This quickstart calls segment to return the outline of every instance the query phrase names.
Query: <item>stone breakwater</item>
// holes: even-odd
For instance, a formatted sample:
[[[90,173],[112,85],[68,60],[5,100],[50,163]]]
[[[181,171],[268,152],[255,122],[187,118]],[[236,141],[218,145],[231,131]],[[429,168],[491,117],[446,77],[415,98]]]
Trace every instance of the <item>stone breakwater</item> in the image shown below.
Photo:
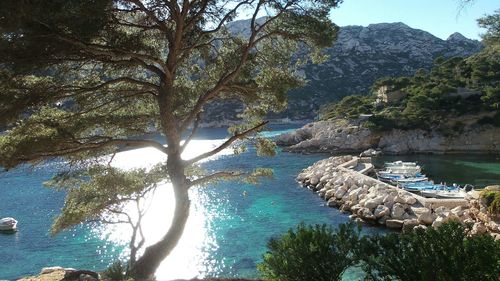
[[[339,208],[342,212],[351,213],[350,217],[370,224],[383,225],[391,228],[409,231],[416,227],[422,228],[437,227],[450,220],[455,220],[472,225],[472,233],[484,233],[489,232],[496,237],[500,237],[500,225],[486,215],[484,203],[477,195],[471,194],[467,200],[427,199],[395,187],[349,169],[356,157],[350,156],[334,156],[317,162],[302,171],[297,177],[297,181],[306,187],[315,192],[325,200],[327,206]]]
[[[363,121],[349,121],[340,119],[329,121],[320,121],[307,124],[301,128],[289,133],[279,136],[276,140],[277,144],[284,147],[285,151],[301,153],[334,152],[359,152],[372,148],[379,149],[385,153],[391,154],[424,153],[447,153],[470,152],[485,152],[500,153],[500,128],[489,125],[477,126],[467,126],[462,133],[451,136],[446,136],[437,131],[426,131],[418,129],[410,130],[393,129],[385,132],[375,132],[365,127]]]

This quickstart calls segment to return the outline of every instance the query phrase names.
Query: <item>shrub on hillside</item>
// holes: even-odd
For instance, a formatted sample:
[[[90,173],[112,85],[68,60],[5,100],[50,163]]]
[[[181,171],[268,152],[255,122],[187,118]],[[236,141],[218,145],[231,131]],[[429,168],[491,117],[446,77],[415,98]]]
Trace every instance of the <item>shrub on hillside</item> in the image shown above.
[[[321,281],[340,280],[345,269],[356,264],[357,260],[355,252],[356,247],[359,243],[359,229],[357,229],[351,224],[340,225],[337,231],[325,225],[307,226],[300,224],[295,230],[291,229],[286,233],[278,238],[271,239],[268,244],[269,251],[264,255],[263,262],[257,266],[265,280],[288,281],[297,281],[310,280]]]
[[[488,210],[489,213],[496,215],[500,215],[500,191],[486,191],[485,189],[485,191],[481,193],[481,196],[486,199],[486,203]]]

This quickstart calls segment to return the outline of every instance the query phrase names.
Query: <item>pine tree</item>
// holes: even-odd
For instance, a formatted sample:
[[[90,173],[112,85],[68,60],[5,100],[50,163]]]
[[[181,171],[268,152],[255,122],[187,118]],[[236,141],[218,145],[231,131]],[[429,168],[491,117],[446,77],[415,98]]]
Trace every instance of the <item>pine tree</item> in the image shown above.
[[[267,174],[264,170],[252,172],[223,170],[212,174],[190,175],[197,162],[216,154],[234,143],[248,138],[266,125],[263,118],[267,112],[282,110],[286,105],[286,94],[289,89],[301,86],[304,82],[296,70],[303,62],[321,60],[320,48],[330,46],[336,36],[337,28],[328,18],[329,10],[339,4],[340,0],[185,0],[16,0],[4,0],[0,12],[0,126],[7,130],[0,138],[0,165],[7,169],[26,163],[42,164],[44,160],[60,157],[66,158],[75,170],[60,175],[56,181],[64,185],[73,182],[63,212],[56,222],[55,231],[71,226],[99,215],[95,213],[120,202],[116,199],[142,191],[134,188],[118,188],[102,193],[114,200],[97,203],[89,213],[77,209],[88,198],[81,195],[90,190],[97,199],[108,177],[121,178],[125,184],[135,181],[119,172],[109,172],[110,166],[94,160],[127,148],[153,147],[168,157],[166,163],[150,171],[135,172],[135,178],[148,177],[146,189],[151,187],[150,179],[168,178],[173,185],[176,203],[172,225],[160,241],[146,248],[144,253],[130,267],[130,276],[139,279],[151,278],[159,264],[172,250],[181,236],[189,213],[188,189],[214,179]],[[228,98],[237,99],[246,105],[241,124],[233,128],[227,141],[213,150],[190,159],[182,159],[181,154],[189,144],[202,119],[205,104]],[[230,21],[249,15],[248,28],[242,33],[231,32]],[[273,145],[264,139],[257,142],[261,153],[272,152]],[[155,132],[164,135],[166,146],[143,135]]]

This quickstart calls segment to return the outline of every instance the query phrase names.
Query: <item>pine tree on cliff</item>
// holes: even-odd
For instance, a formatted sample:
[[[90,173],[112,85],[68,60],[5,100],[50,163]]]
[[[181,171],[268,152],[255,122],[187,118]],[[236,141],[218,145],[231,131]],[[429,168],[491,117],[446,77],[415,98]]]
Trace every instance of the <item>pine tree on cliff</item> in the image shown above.
[[[145,249],[144,253],[129,265],[130,275],[138,279],[151,278],[159,264],[172,250],[181,236],[189,213],[189,189],[215,179],[268,174],[264,171],[251,172],[225,170],[210,174],[191,174],[199,161],[216,154],[236,142],[247,139],[265,126],[263,118],[267,112],[282,110],[286,105],[286,94],[289,89],[300,86],[304,82],[296,70],[304,61],[321,59],[320,48],[330,46],[336,36],[337,28],[328,18],[329,10],[339,4],[340,0],[246,0],[242,1],[220,0],[95,0],[91,1],[69,0],[4,0],[0,12],[0,126],[8,129],[0,138],[0,165],[7,169],[26,163],[38,164],[52,158],[63,157],[69,161],[68,171],[57,176],[55,181],[68,190],[68,199],[53,228],[54,232],[94,218],[104,211],[119,212],[108,207],[113,204],[119,204],[123,198],[134,198],[157,181],[167,178],[172,183],[176,201],[173,223],[161,240]],[[181,154],[189,144],[203,117],[204,106],[208,103],[227,98],[238,99],[246,105],[241,124],[234,128],[226,142],[211,151],[189,159],[182,159]],[[119,149],[153,147],[168,157],[166,163],[149,170],[140,170],[130,174],[111,168],[112,157]],[[242,34],[230,33],[229,23],[238,17],[250,17],[247,30]],[[274,146],[265,140],[256,140],[260,153],[271,153]],[[149,133],[159,133],[165,138],[166,146],[154,140],[140,137]],[[109,164],[98,160],[107,155]]]

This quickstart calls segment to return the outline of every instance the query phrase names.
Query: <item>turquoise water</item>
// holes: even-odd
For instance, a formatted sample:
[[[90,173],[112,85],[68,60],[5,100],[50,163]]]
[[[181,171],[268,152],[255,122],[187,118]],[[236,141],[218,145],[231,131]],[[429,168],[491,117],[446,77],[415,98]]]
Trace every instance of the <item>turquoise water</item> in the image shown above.
[[[322,199],[297,184],[294,179],[297,172],[327,155],[300,155],[280,152],[276,157],[257,157],[251,149],[242,155],[236,156],[227,153],[203,165],[208,169],[218,170],[229,167],[236,169],[251,169],[257,167],[273,167],[275,173],[274,178],[265,180],[256,186],[234,182],[226,182],[191,190],[192,209],[185,233],[177,248],[158,270],[157,275],[160,280],[209,276],[226,276],[257,277],[256,267],[266,249],[266,242],[272,237],[280,234],[301,222],[312,223],[327,223],[335,226],[348,220],[347,216],[339,213],[336,209],[325,207]],[[13,235],[0,235],[0,279],[13,279],[21,276],[38,273],[42,267],[58,265],[68,267],[102,270],[110,263],[121,257],[127,237],[127,230],[96,225],[85,225],[52,237],[48,234],[52,220],[63,204],[64,194],[43,188],[42,183],[47,180],[60,168],[56,162],[37,169],[20,168],[7,172],[0,173],[0,217],[11,216],[19,220],[19,232]],[[448,173],[440,176],[443,180],[461,183],[462,180],[474,181],[475,185],[500,182],[499,166],[500,160],[479,155],[471,156],[433,156],[432,160],[427,156],[419,160],[429,170]],[[163,233],[168,223],[172,202],[168,200],[169,187],[165,186],[153,196],[159,203],[151,207],[145,224],[151,241]],[[201,130],[193,146],[201,146],[224,137],[226,131],[222,129]],[[291,128],[284,126],[275,126],[270,135]],[[385,231],[381,228],[364,228],[366,233]],[[354,273],[344,279],[355,280]]]

